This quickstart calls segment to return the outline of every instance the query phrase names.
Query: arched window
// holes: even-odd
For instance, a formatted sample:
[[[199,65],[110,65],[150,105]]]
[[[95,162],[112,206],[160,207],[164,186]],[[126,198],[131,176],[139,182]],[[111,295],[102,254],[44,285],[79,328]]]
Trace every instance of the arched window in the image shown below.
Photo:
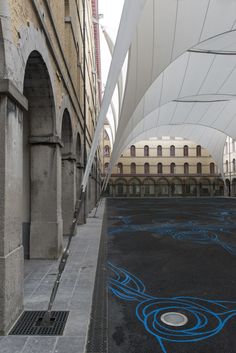
[[[184,163],[184,174],[189,174],[189,164],[188,163]]]
[[[186,158],[188,156],[189,152],[188,146],[186,144],[183,148],[183,154]]]
[[[198,145],[196,147],[196,156],[199,156],[197,157],[201,156],[201,147],[202,146]]]
[[[144,148],[144,155],[145,157],[149,156],[149,146],[145,145]]]
[[[171,163],[170,166],[170,173],[173,174],[175,173],[175,165],[176,167],[175,163]]]
[[[135,163],[131,163],[130,168],[131,168],[130,171],[131,169],[131,174],[136,174],[136,164]]]
[[[158,174],[162,174],[163,172],[163,167],[162,163],[158,163],[157,168],[157,172]]]
[[[235,159],[232,160],[232,164],[233,172],[235,172],[236,170],[236,164]]]
[[[122,163],[118,163],[117,167],[117,171],[119,174],[123,174],[123,164]]]
[[[136,155],[136,149],[134,145],[133,144],[130,148],[130,153],[131,157],[135,157]]]
[[[149,174],[150,172],[150,168],[149,163],[145,163],[144,166],[144,172],[145,174]]]
[[[230,172],[229,171],[229,163],[227,159],[226,161],[226,173]]]
[[[163,146],[159,145],[157,147],[157,156],[161,157],[162,155],[162,147]]]
[[[108,171],[109,163],[105,163],[104,166],[104,173],[106,174]]]
[[[212,163],[210,163],[210,174],[214,174],[215,172],[215,165],[212,161]]]
[[[107,144],[104,148],[104,156],[110,156],[110,148]]]
[[[197,163],[197,174],[202,174],[202,164],[201,163]]]
[[[175,156],[175,147],[176,146],[172,145],[170,147],[170,156],[173,156],[171,157]]]

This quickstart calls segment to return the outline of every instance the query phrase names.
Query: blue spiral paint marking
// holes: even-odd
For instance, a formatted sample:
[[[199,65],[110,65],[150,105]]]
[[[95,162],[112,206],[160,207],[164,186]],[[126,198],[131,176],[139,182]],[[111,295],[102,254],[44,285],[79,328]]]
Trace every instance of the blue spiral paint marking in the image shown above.
[[[161,236],[170,236],[175,240],[189,242],[204,245],[216,245],[222,247],[226,251],[232,255],[236,256],[236,245],[232,244],[221,239],[219,233],[221,233],[233,236],[235,232],[235,225],[231,222],[220,226],[217,224],[212,224],[207,226],[199,224],[198,222],[189,221],[176,223],[175,221],[171,223],[167,222],[160,224],[156,224],[154,220],[152,224],[135,224],[132,220],[132,216],[119,216],[112,218],[119,220],[122,224],[118,227],[108,227],[108,234],[111,235],[119,234],[125,232],[132,233],[143,232],[147,232]],[[229,214],[226,212],[222,212],[224,215]],[[143,215],[135,215],[140,217]]]
[[[164,342],[196,342],[214,336],[220,332],[231,318],[236,315],[236,302],[230,301],[220,301],[208,300],[192,297],[183,297],[163,298],[155,297],[146,293],[146,288],[142,281],[137,277],[125,270],[117,267],[108,262],[108,267],[114,275],[114,278],[110,278],[108,282],[108,287],[114,295],[120,299],[127,301],[133,301],[138,302],[136,309],[136,316],[143,325],[146,331],[155,337],[160,345],[162,352],[167,353]],[[171,327],[163,323],[160,319],[161,315],[168,312],[181,312],[189,318],[188,323],[181,327]]]

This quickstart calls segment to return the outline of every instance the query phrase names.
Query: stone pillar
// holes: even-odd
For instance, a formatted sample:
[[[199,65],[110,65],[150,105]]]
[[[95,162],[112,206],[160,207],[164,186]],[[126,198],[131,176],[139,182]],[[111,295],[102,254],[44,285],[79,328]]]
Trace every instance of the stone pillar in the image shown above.
[[[1,133],[0,142],[0,335],[6,334],[9,329],[20,313],[23,308],[23,251],[21,230],[22,208],[23,149],[23,115],[22,106],[17,103],[17,96],[12,98],[8,79],[0,82],[0,129]],[[20,96],[24,103],[24,108],[27,109],[27,101],[17,90],[12,93]],[[4,89],[5,82],[7,85]]]
[[[71,154],[66,156],[62,156],[62,208],[63,230],[63,235],[69,235],[74,213],[76,200],[76,158]]]
[[[77,199],[79,199],[81,191],[81,185],[83,173],[83,166],[82,168],[81,163],[77,162],[76,165],[76,191]]]
[[[186,195],[186,182],[187,181],[183,180],[182,185],[182,196],[185,197]]]
[[[200,188],[201,190],[201,183],[197,183],[197,197],[200,197],[201,195]]]
[[[140,185],[140,190],[141,188],[140,192],[140,196],[142,197],[146,196],[144,194],[145,190],[145,186],[144,185]]]
[[[89,175],[87,187],[86,208],[86,217],[91,210],[91,201],[92,189],[92,185],[91,172]]]
[[[62,229],[61,206],[61,153],[60,149],[61,145],[58,137],[54,136],[48,137],[42,136],[40,137],[33,137],[30,139],[31,147],[31,217],[30,240],[30,258],[47,259],[54,259],[60,256],[62,249]]]
[[[83,167],[80,162],[77,162],[76,165],[76,194],[77,200],[79,200],[81,193],[81,186],[83,174]],[[82,224],[84,223],[84,219],[83,210],[82,208],[79,216],[79,220],[78,224]]]
[[[210,184],[210,197],[213,197],[214,195],[213,184]]]
[[[171,197],[172,195],[172,186],[171,182],[168,186],[168,196]]]

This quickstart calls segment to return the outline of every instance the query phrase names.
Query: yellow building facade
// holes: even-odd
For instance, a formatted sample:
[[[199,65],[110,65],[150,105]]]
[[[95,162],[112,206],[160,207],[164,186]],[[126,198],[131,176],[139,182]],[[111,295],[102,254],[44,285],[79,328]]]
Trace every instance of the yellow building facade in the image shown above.
[[[226,140],[226,142],[224,150],[224,174],[226,186],[226,195],[228,196],[235,197],[236,195],[236,141],[228,136]]]
[[[224,184],[222,179],[212,158],[206,149],[190,141],[180,138],[174,138],[167,136],[160,139],[153,139],[146,141],[142,141],[130,146],[126,149],[113,169],[107,190],[107,195],[111,196],[130,197],[158,197],[181,196],[224,196]],[[104,177],[109,167],[109,159],[111,151],[108,137],[105,132],[104,147],[103,170]]]

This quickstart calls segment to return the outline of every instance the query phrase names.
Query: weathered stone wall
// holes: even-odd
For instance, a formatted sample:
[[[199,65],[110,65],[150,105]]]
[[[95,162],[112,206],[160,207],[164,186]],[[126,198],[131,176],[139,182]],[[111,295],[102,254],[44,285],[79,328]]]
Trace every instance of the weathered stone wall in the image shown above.
[[[5,334],[22,309],[23,297],[22,287],[23,275],[23,251],[29,258],[57,258],[62,252],[62,234],[69,234],[76,198],[79,194],[80,183],[85,165],[84,153],[90,149],[93,136],[98,102],[98,85],[95,74],[96,68],[91,2],[87,0],[77,2],[70,0],[1,0],[0,5],[0,122],[1,126],[0,151],[0,328],[0,334]],[[98,181],[93,181],[85,210],[89,211],[95,206],[95,186]],[[66,113],[70,133],[65,136],[62,132]],[[82,222],[85,215],[81,215]]]

